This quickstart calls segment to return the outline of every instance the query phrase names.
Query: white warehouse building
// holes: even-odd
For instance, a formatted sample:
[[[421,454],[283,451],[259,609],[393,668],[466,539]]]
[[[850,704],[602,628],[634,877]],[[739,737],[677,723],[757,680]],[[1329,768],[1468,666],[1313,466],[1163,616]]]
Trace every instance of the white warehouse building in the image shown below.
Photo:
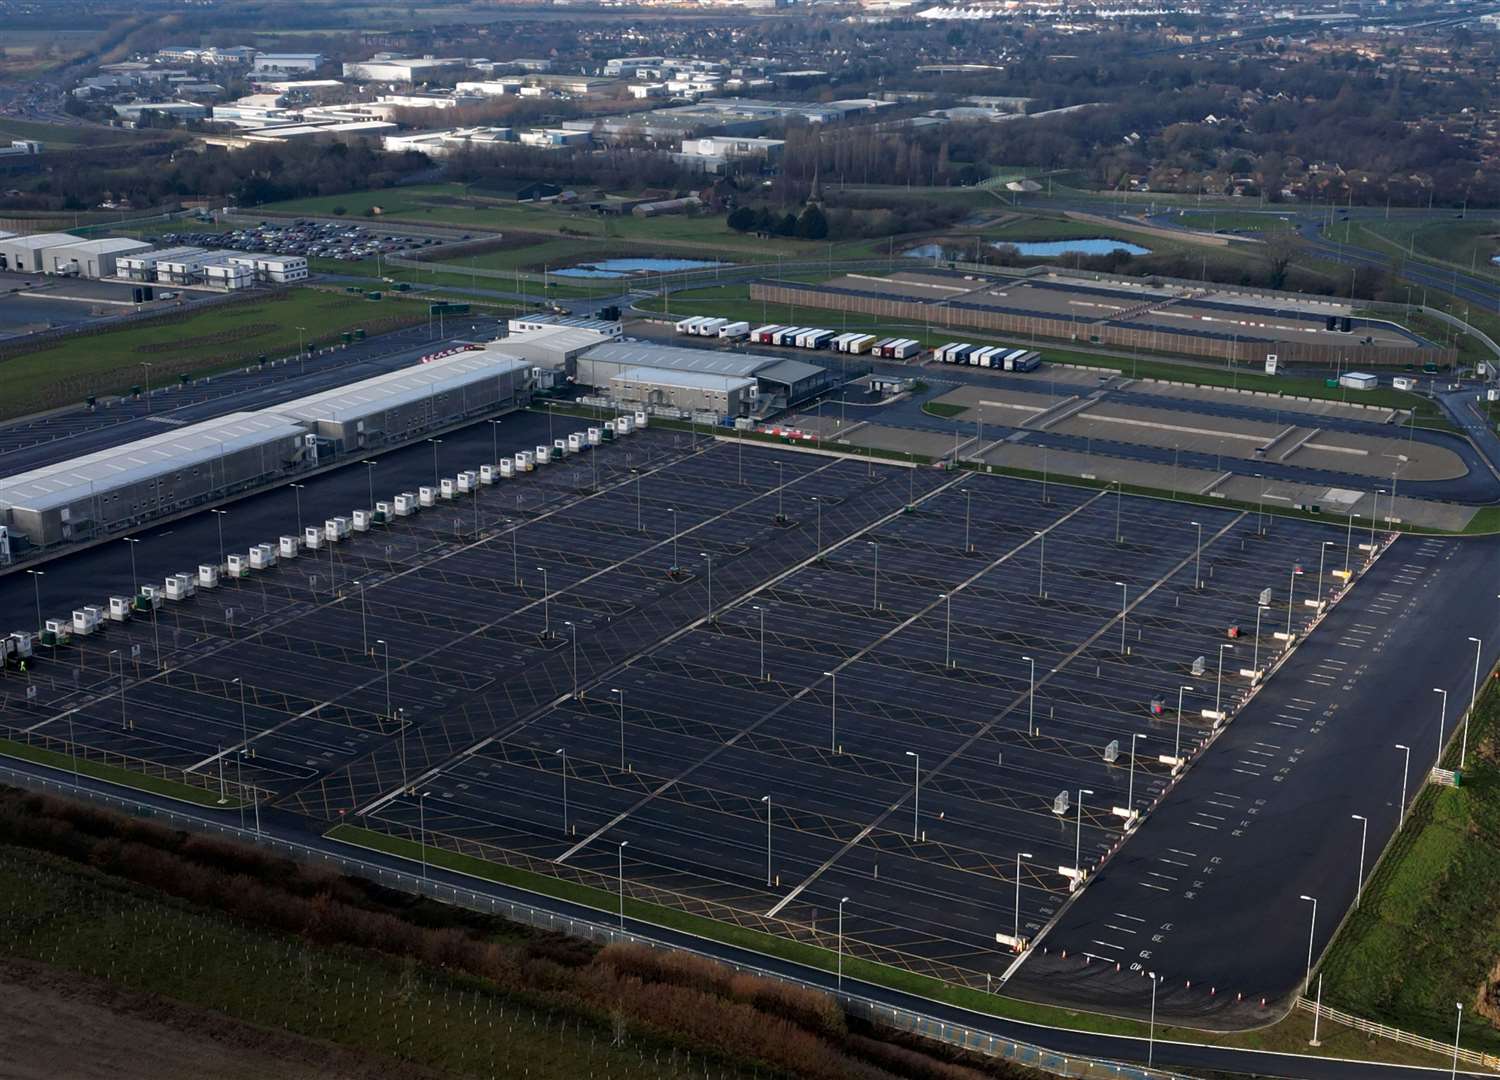
[[[150,250],[152,244],[125,238],[104,238],[92,240],[82,240],[47,248],[44,253],[45,272],[91,279],[98,279],[117,276],[119,259]]]

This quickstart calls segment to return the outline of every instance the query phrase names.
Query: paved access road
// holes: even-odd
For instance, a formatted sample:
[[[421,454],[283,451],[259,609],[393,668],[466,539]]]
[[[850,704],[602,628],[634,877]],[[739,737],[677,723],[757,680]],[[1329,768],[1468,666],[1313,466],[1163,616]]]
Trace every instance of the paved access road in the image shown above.
[[[1368,822],[1364,877],[1398,825],[1403,788],[1409,801],[1469,703],[1477,675],[1489,671],[1500,652],[1500,609],[1493,571],[1499,540],[1405,537],[1398,539],[1255,697],[1100,874],[1064,912],[1008,985],[1015,994],[1147,1013],[1152,971],[1161,978],[1157,1014],[1234,1026],[1256,1017],[1262,995],[1274,1003],[1299,990],[1312,955],[1321,953],[1354,898],[1361,867],[1361,814]],[[1446,714],[1434,686],[1448,691]]]

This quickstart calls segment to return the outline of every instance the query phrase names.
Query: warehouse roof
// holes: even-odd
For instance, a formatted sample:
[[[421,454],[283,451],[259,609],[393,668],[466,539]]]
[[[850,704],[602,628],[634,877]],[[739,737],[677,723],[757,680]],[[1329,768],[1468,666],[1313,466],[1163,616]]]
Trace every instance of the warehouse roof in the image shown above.
[[[755,375],[757,379],[784,383],[790,386],[823,373],[826,369],[798,360],[788,358],[778,360],[773,364],[756,371]]]
[[[345,421],[426,398],[435,394],[529,367],[525,361],[497,350],[487,349],[462,352],[284,403],[275,407],[283,414],[308,421]]]
[[[62,246],[74,251],[91,254],[130,254],[149,250],[152,245],[146,242],[119,237],[113,237],[90,240],[78,240]]]
[[[778,358],[766,355],[733,353],[638,342],[618,342],[600,345],[584,354],[585,359],[636,367],[649,367],[707,372],[712,374],[748,377],[778,362]]]
[[[40,234],[13,236],[8,238],[4,241],[7,246],[15,248],[25,248],[33,250],[44,249],[78,242],[81,238],[65,233],[44,233]]]
[[[179,246],[153,251],[141,252],[128,257],[154,263],[158,262],[178,260],[206,254],[206,249],[190,246]]]
[[[749,377],[649,367],[632,367],[624,370],[612,377],[611,381],[619,380],[629,382],[651,383],[668,387],[730,391],[755,386],[755,379]]]
[[[0,480],[0,505],[40,512],[64,506],[128,485],[145,481],[219,458],[223,455],[305,433],[303,428],[284,416],[267,412],[240,412],[170,431]]]

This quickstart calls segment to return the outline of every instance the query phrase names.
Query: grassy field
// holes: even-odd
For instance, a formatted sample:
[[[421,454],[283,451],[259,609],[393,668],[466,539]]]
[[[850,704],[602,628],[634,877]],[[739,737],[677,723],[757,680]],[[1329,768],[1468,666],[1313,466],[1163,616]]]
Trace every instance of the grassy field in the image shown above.
[[[8,909],[0,952],[107,979],[128,990],[144,991],[221,1012],[266,1029],[340,1044],[390,1060],[393,1071],[406,1061],[446,1075],[571,1080],[592,1076],[617,1080],[690,1080],[703,1077],[704,1059],[668,1049],[646,1055],[633,1037],[616,1047],[606,1022],[491,991],[475,980],[351,948],[323,948],[301,938],[261,930],[25,849],[0,848],[0,906]],[[751,1070],[715,1061],[715,1075],[748,1080]]]
[[[392,266],[383,260],[379,265],[372,259],[355,262],[344,262],[316,257],[308,261],[312,272],[366,279],[371,290],[402,282],[430,288],[473,289],[527,296],[529,305],[540,302],[542,291],[541,275],[525,273],[516,277],[496,277],[466,272],[467,261],[433,262],[422,267]],[[559,300],[621,295],[621,284],[564,284],[549,276],[546,293],[549,298]]]
[[[75,760],[70,754],[46,749],[5,738],[0,738],[0,754],[42,764],[60,770],[93,777],[113,784],[161,795],[203,806],[220,806],[217,792],[119,767],[88,760],[86,756]],[[237,809],[241,802],[236,798],[230,798],[222,805],[229,809]]]
[[[273,357],[296,352],[300,332],[305,343],[325,342],[342,331],[363,327],[370,331],[425,321],[426,306],[415,301],[389,298],[378,303],[352,299],[347,295],[303,287],[253,300],[206,309],[179,320],[68,337],[54,344],[0,361],[0,418],[81,402],[86,396],[124,391],[143,382],[143,362],[152,364],[152,383],[160,387],[181,373],[197,376],[239,364],[263,354]]]
[[[395,220],[505,233],[509,230],[558,235],[582,242],[629,241],[662,247],[680,253],[709,251],[733,261],[774,261],[779,255],[788,258],[815,258],[827,255],[829,243],[785,238],[760,239],[729,230],[722,214],[676,215],[642,219],[632,215],[600,217],[583,207],[572,208],[553,204],[524,204],[475,191],[456,184],[435,184],[316,197],[269,204],[259,209],[274,213],[327,216],[342,206],[348,218],[367,225],[380,218],[364,218],[365,210],[379,206],[383,217]],[[866,251],[867,241],[834,245],[834,258],[851,251]],[[589,254],[597,254],[596,246],[587,248]]]
[[[1451,219],[1420,219],[1399,218],[1389,221],[1339,221],[1323,231],[1330,240],[1354,244],[1394,256],[1414,257],[1492,277],[1500,277],[1500,266],[1490,260],[1500,254],[1500,225],[1492,221],[1470,221]]]
[[[1110,356],[1055,347],[1045,342],[978,334],[971,330],[943,329],[928,331],[919,326],[892,324],[872,315],[828,311],[824,308],[770,304],[749,299],[748,285],[727,285],[674,293],[670,300],[672,314],[683,317],[701,314],[756,321],[760,323],[781,321],[794,325],[825,325],[830,329],[892,334],[915,338],[927,346],[958,340],[984,340],[1039,349],[1044,360],[1111,369],[1137,377],[1184,381],[1202,385],[1246,389],[1329,400],[1350,400],[1347,390],[1327,388],[1320,379],[1265,375],[1240,369],[1231,370],[1163,359]],[[1436,415],[1436,406],[1420,395],[1386,389],[1358,393],[1357,403],[1402,409],[1416,409],[1419,417]],[[662,311],[662,302],[657,298],[638,305],[645,310]]]
[[[1182,210],[1172,218],[1172,223],[1183,227],[1209,231],[1262,232],[1266,233],[1283,232],[1292,228],[1290,215],[1273,211],[1264,212],[1228,210]]]
[[[1362,902],[1330,947],[1320,967],[1325,979],[1325,1000],[1345,1010],[1444,1041],[1453,1039],[1456,1001],[1464,1004],[1463,1044],[1500,1055],[1500,1012],[1493,1004],[1500,977],[1500,804],[1500,689],[1493,680],[1484,691],[1470,729],[1467,760],[1459,788],[1430,787],[1420,795],[1374,876],[1364,889]],[[1458,768],[1459,745],[1455,742],[1444,757],[1445,767]]]

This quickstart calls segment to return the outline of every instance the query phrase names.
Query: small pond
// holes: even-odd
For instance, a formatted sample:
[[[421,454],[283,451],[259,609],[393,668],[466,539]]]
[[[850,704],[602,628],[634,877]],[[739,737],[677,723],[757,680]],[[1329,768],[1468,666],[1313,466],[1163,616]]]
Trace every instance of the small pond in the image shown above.
[[[584,278],[621,278],[644,273],[661,273],[684,270],[711,268],[728,264],[702,260],[661,258],[611,258],[552,271],[552,276]]]
[[[1150,249],[1128,242],[1106,238],[1084,238],[1055,241],[1010,243],[996,242],[991,246],[1014,246],[1021,255],[1041,257],[1056,257],[1076,254],[1087,255],[1103,255],[1118,250],[1134,255],[1150,254]]]

